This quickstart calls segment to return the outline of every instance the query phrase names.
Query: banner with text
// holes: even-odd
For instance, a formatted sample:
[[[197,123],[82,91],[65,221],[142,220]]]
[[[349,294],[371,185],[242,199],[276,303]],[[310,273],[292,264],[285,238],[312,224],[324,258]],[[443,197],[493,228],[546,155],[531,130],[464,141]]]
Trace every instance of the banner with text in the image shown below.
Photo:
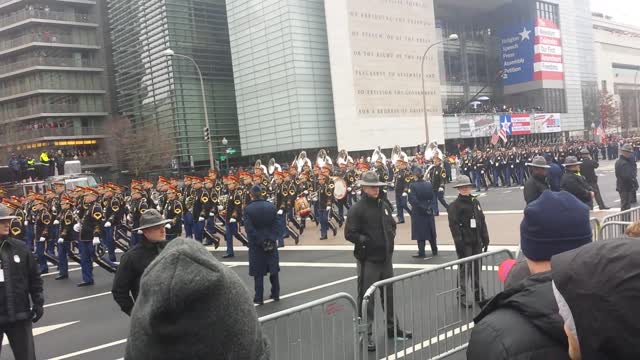
[[[465,115],[459,117],[460,135],[461,138],[471,138],[491,136],[499,126],[499,118],[497,119],[492,115]]]
[[[548,114],[533,114],[534,132],[537,133],[548,133],[561,132],[560,113],[550,113]]]
[[[536,18],[534,51],[533,76],[534,80],[563,80],[564,76],[561,37],[559,28],[553,21],[546,19]]]
[[[532,133],[531,128],[531,116],[528,114],[511,114],[512,131],[512,135],[527,135]]]
[[[533,26],[533,22],[528,22],[524,24],[519,24],[504,28],[499,35],[501,39],[502,59],[502,65],[504,73],[503,78],[505,86],[529,82],[533,80],[534,64],[533,66],[534,50],[534,43],[532,38]]]

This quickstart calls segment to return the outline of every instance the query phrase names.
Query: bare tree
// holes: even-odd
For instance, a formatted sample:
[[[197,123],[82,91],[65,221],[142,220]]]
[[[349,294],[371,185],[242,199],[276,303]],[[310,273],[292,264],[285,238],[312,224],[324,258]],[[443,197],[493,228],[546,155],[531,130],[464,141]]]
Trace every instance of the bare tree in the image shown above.
[[[616,102],[613,95],[609,93],[605,90],[602,90],[599,95],[599,105],[600,119],[603,129],[612,128],[617,128],[620,124],[620,113]]]

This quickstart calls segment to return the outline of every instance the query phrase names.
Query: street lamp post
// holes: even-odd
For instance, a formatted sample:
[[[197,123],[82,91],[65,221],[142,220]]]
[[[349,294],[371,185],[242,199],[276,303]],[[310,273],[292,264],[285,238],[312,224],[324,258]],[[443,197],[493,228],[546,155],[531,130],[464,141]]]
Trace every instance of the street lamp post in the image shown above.
[[[187,59],[192,62],[196,69],[198,74],[201,88],[204,115],[205,119],[205,128],[210,129],[208,114],[205,92],[204,83],[201,71],[196,61],[192,58],[186,55],[176,53],[171,49],[166,49],[161,53],[165,56],[170,57],[174,56],[177,57],[181,57]],[[215,168],[211,138],[207,139],[208,148],[208,152],[210,167],[210,169],[215,169]]]
[[[426,57],[430,49],[439,44],[449,41],[454,41],[459,39],[458,34],[451,34],[448,38],[444,40],[438,41],[430,45],[425,51],[422,57],[421,66],[421,75],[422,89],[423,107],[425,127],[426,142],[428,145],[429,141],[428,115],[426,105],[426,95],[424,73],[424,65]]]

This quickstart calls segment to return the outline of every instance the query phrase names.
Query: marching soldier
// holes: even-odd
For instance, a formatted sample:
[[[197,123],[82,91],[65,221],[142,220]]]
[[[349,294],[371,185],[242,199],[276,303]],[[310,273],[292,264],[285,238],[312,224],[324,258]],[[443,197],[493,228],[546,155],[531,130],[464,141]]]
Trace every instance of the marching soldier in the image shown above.
[[[70,243],[75,240],[73,231],[74,223],[74,216],[73,211],[74,200],[64,194],[60,200],[60,211],[58,215],[59,227],[59,237],[57,241],[58,247],[58,265],[59,275],[54,279],[56,280],[68,279],[68,255],[70,251]]]
[[[388,183],[389,181],[389,172],[385,165],[380,157],[379,156],[376,160],[375,165],[375,171],[378,176],[380,182]],[[383,191],[386,193],[387,191],[387,186],[383,187]]]
[[[320,240],[327,240],[327,232],[329,228],[329,217],[331,212],[333,199],[333,189],[329,187],[328,181],[329,175],[325,172],[321,173],[319,178],[318,195],[319,216],[318,220],[320,224]],[[335,237],[335,231],[334,234]]]
[[[296,221],[295,216],[295,210],[294,208],[297,197],[297,186],[296,182],[292,177],[292,173],[297,173],[297,171],[292,172],[290,171],[283,176],[285,176],[283,186],[282,184],[283,190],[286,194],[285,202],[286,206],[285,211],[285,223],[288,227],[289,222],[294,226],[296,230],[300,231],[300,224]],[[293,235],[296,245],[299,241],[298,234],[294,231],[289,231],[289,235]],[[287,237],[287,234],[284,235]]]
[[[174,186],[170,185],[167,189],[167,197],[163,213],[164,218],[171,221],[165,225],[166,231],[166,240],[172,240],[182,234],[182,219],[183,207],[181,202],[177,198],[178,189]]]
[[[183,205],[184,211],[183,220],[185,231],[185,236],[188,238],[192,238],[193,234],[192,230],[194,217],[191,211],[193,198],[191,193],[192,191],[192,180],[191,176],[185,175],[184,178],[184,185],[181,192],[182,194]]]
[[[284,237],[287,231],[286,225],[285,214],[287,207],[286,201],[288,196],[288,193],[283,185],[283,172],[275,170],[273,176],[275,184],[273,188],[274,194],[274,205],[276,206],[278,219],[279,223],[278,224],[280,230],[278,234],[278,247],[284,247]]]
[[[12,197],[11,199],[7,198],[3,198],[2,202],[10,211],[11,215],[16,217],[11,219],[10,226],[10,234],[13,238],[18,240],[25,241],[25,237],[24,222],[26,218],[26,215],[22,207],[22,204],[18,198]]]
[[[210,177],[204,177],[204,192],[201,198],[203,201],[202,217],[206,218],[203,229],[203,240],[206,245],[218,244],[219,240],[214,236],[215,228],[215,212],[217,212],[217,201],[218,197],[217,192],[214,187],[214,179]],[[168,239],[169,235],[167,235]]]
[[[434,195],[432,203],[433,206],[434,216],[439,216],[439,210],[438,201],[448,210],[448,205],[444,198],[445,184],[447,177],[446,171],[442,168],[442,160],[438,156],[434,156],[434,164],[429,171],[428,177],[433,189]]]
[[[332,205],[335,199],[334,194],[335,184],[332,177],[332,166],[326,163],[321,169],[321,174],[324,174],[326,177],[326,185],[331,193],[332,199]],[[340,217],[339,214],[333,211],[329,211],[329,219],[335,219],[339,226],[342,227],[344,223],[344,216]],[[329,220],[328,224],[334,231],[333,225]],[[322,209],[322,206],[319,208]]]
[[[191,211],[193,215],[193,223],[192,230],[194,239],[198,242],[202,243],[204,239],[204,232],[205,220],[204,205],[209,201],[209,194],[207,190],[203,188],[203,179],[195,176],[192,179],[192,184],[193,188],[191,196],[193,197],[193,205]]]
[[[131,186],[131,197],[130,206],[128,217],[129,221],[131,224],[131,229],[139,227],[139,223],[141,215],[149,208],[147,201],[145,197],[143,197],[143,189],[138,185],[136,184]],[[142,235],[139,231],[131,231],[131,242],[130,246],[132,247],[139,243],[141,239]]]
[[[93,273],[93,260],[95,256],[95,246],[99,245],[102,231],[102,226],[103,212],[101,207],[97,200],[99,193],[96,189],[90,188],[83,188],[84,191],[83,204],[84,209],[81,210],[80,215],[81,223],[79,226],[75,226],[74,230],[79,230],[80,236],[78,243],[80,254],[82,275],[83,281],[76,285],[80,287],[89,286],[94,284]]]
[[[233,175],[229,175],[226,179],[229,197],[227,203],[225,218],[225,239],[227,248],[226,253],[223,258],[234,258],[233,243],[233,238],[238,234],[239,228],[238,220],[242,218],[242,212],[243,192],[238,183],[239,180],[237,176]]]
[[[345,180],[347,187],[347,203],[350,208],[353,203],[357,202],[357,197],[355,189],[357,182],[359,178],[358,174],[355,168],[353,159],[350,156],[347,161],[347,171],[345,175]]]
[[[349,209],[348,199],[348,195],[349,191],[348,191],[344,198],[340,199],[336,199],[336,205],[338,209],[338,218],[344,219],[344,209]],[[345,159],[339,158],[338,163],[339,168],[336,173],[335,176],[342,179],[347,185],[347,164]]]
[[[45,194],[46,204],[45,206],[52,218],[53,219],[49,226],[48,236],[46,242],[46,254],[50,257],[55,257],[55,244],[57,243],[58,233],[58,224],[54,224],[54,220],[58,217],[57,216],[59,209],[59,198],[55,192],[51,190],[47,190]]]
[[[104,221],[102,234],[103,236],[102,241],[107,250],[109,260],[112,262],[116,261],[114,237],[114,226],[119,225],[119,217],[121,217],[121,213],[123,206],[118,199],[114,197],[114,189],[108,186],[103,186],[104,192],[101,202],[101,205],[104,210]]]
[[[411,214],[411,210],[408,206],[408,190],[413,178],[411,172],[407,170],[407,158],[397,158],[396,165],[398,169],[394,177],[395,187],[395,198],[397,209],[398,224],[402,224],[405,223],[404,214],[405,209],[410,216]]]
[[[50,226],[53,220],[51,215],[46,207],[46,200],[40,195],[36,195],[34,202],[34,211],[33,215],[34,231],[36,242],[36,254],[40,269],[40,273],[44,274],[48,273],[48,266],[45,254],[46,241],[49,233]]]

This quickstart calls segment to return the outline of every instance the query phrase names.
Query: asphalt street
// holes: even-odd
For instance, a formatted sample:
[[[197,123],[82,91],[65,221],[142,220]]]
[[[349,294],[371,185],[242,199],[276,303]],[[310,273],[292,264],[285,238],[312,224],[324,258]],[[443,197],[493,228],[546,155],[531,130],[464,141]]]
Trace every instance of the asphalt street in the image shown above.
[[[80,279],[79,265],[71,265],[70,280],[54,281],[55,273],[44,275],[46,304],[44,317],[34,326],[35,342],[38,359],[57,359],[113,360],[122,358],[129,328],[128,317],[119,310],[110,293],[113,276],[98,267],[94,271],[96,286],[77,289],[75,285]],[[457,270],[449,269],[438,282],[438,290],[416,284],[395,290],[396,307],[401,325],[417,334],[411,343],[386,341],[379,330],[377,338],[379,353],[369,355],[372,360],[387,353],[398,353],[395,358],[409,357],[422,353],[438,354],[462,344],[471,326],[474,310],[462,309],[455,300]],[[324,242],[318,241],[316,225],[309,225],[300,246],[290,246],[290,239],[281,253],[281,302],[265,301],[265,305],[257,307],[259,317],[341,292],[356,296],[356,269],[350,246],[344,240],[340,231],[337,237]],[[330,350],[331,355],[324,358],[341,359],[352,353],[347,335],[341,336],[342,342],[333,334],[348,334],[353,314],[349,303],[338,300],[319,308],[320,314],[308,313],[285,324],[265,324],[265,330],[273,342],[278,359],[306,359],[304,348],[320,359],[320,346],[312,349],[304,341],[306,335],[320,339],[321,348]],[[505,188],[490,188],[488,192],[479,193],[481,203],[488,217],[494,250],[506,245],[511,250],[516,250],[518,241],[517,230],[524,206],[522,191],[519,187]],[[416,251],[409,235],[409,217],[406,224],[399,227],[394,263],[396,275],[427,268],[457,259],[446,226],[446,215],[437,218],[440,255],[434,258],[416,259],[411,257]],[[598,172],[600,185],[606,204],[614,209],[619,207],[613,170],[613,161],[603,161]],[[236,257],[225,263],[235,270],[249,289],[253,289],[253,281],[248,275],[247,252],[236,248]],[[429,338],[429,332],[421,328],[431,324],[452,335],[446,339],[439,337]],[[495,267],[487,266],[482,276],[487,285],[495,280]],[[4,340],[0,360],[13,359],[13,354]],[[447,202],[456,198],[455,190],[448,186],[446,193]],[[495,286],[486,286],[486,295],[491,296],[496,291]],[[224,253],[222,248],[213,253],[219,260]],[[612,213],[594,211],[595,217]],[[265,280],[265,294],[269,291],[268,280]],[[501,224],[507,222],[511,225],[501,228]],[[399,299],[398,293],[405,294]]]

